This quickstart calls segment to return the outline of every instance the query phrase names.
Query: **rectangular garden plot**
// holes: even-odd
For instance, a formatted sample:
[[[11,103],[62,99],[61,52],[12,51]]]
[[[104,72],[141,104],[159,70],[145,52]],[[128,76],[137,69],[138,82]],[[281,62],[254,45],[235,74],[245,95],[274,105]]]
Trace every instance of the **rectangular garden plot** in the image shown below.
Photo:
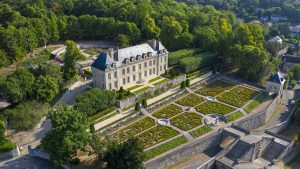
[[[191,113],[185,112],[187,113],[182,114],[171,119],[171,124],[185,131],[191,130],[192,129],[198,126],[202,125],[202,116],[201,116],[196,113]]]
[[[156,125],[155,120],[149,117],[146,117],[126,127],[118,132],[114,134],[113,133],[113,137],[121,141],[127,139],[131,136],[137,135],[138,134]]]
[[[250,100],[260,92],[252,89],[251,89],[243,87],[237,87],[225,93],[219,96],[218,95],[218,100],[222,101],[228,104],[230,104],[237,107],[241,107],[243,106]]]
[[[153,112],[153,116],[157,117],[158,118],[170,118],[181,113],[182,112],[182,108],[173,104],[171,104],[159,110],[154,113]]]
[[[198,96],[195,94],[190,94],[181,99],[177,101],[176,102],[176,103],[181,105],[184,106],[188,106],[193,107],[205,101],[202,97]]]
[[[212,128],[206,125],[206,126],[201,127],[192,131],[192,132],[189,133],[195,138],[199,137],[213,130],[212,129]]]
[[[240,112],[236,112],[227,116],[227,119],[229,122],[234,121],[242,117],[243,117],[243,113]]]
[[[179,132],[169,127],[163,126],[157,126],[137,136],[137,138],[141,141],[144,146],[144,148],[147,148],[164,141],[173,137],[179,134]]]
[[[231,83],[230,83],[219,80],[217,80],[209,84],[204,86],[196,91],[196,93],[206,96],[216,96],[224,91],[228,90],[234,87],[236,85]]]
[[[206,102],[205,103],[198,106],[196,108],[197,111],[203,114],[218,114],[225,115],[230,113],[234,111],[235,109],[231,107],[221,103],[217,102],[208,102],[210,101]]]

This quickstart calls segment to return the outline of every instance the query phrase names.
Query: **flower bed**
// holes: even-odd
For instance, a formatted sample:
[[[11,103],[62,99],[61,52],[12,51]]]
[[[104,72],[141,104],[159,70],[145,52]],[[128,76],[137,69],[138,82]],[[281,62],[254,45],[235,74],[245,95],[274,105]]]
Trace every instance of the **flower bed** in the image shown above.
[[[236,112],[227,116],[227,119],[229,122],[234,121],[239,118],[240,118],[244,116],[243,113],[239,112]]]
[[[218,97],[219,100],[229,104],[233,105],[237,107],[241,107],[243,106],[256,95],[258,94],[258,91],[243,87],[237,87],[225,93]]]
[[[175,148],[189,141],[188,140],[186,137],[182,136],[181,137],[174,139],[168,142],[161,145],[150,150],[145,152],[146,156],[146,157],[145,161],[155,157],[174,148]]]
[[[204,102],[205,101],[202,97],[198,96],[195,94],[190,94],[181,99],[177,101],[176,102],[176,103],[181,105],[184,106],[189,106],[193,107],[199,104]]]
[[[234,111],[235,109],[224,104],[217,102],[208,102],[210,101],[206,102],[205,103],[200,105],[196,107],[196,110],[199,112],[207,115],[208,114],[216,114],[214,113],[218,114],[225,115],[230,113]]]
[[[228,90],[234,87],[235,85],[231,83],[224,82],[224,81],[217,80],[209,84],[204,86],[196,91],[196,93],[198,93],[205,96],[216,96],[226,90]]]
[[[207,126],[204,126],[192,131],[192,132],[189,133],[195,138],[199,137],[213,130],[212,129],[212,128],[206,125]]]
[[[153,117],[154,116],[158,118],[170,118],[176,115],[177,115],[182,112],[182,108],[173,104],[171,104],[153,113]]]
[[[120,131],[114,134],[113,133],[113,137],[119,140],[124,140],[130,137],[130,136],[134,136],[156,125],[155,121],[152,118],[148,117],[146,117],[142,119],[133,123]]]
[[[137,138],[141,141],[144,146],[144,148],[147,148],[164,141],[173,137],[179,134],[179,132],[169,127],[163,126],[157,126],[137,136]]]
[[[171,124],[185,131],[187,131],[192,129],[198,126],[202,125],[201,119],[202,121],[202,116],[201,116],[196,113],[185,113],[171,119]]]

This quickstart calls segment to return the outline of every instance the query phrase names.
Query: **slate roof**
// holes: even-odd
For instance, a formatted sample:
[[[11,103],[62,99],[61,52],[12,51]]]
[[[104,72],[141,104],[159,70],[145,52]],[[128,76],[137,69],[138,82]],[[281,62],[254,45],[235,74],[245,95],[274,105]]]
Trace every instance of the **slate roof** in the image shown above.
[[[269,76],[271,77],[267,80],[270,82],[281,84],[282,84],[286,81],[285,80],[281,73],[279,72],[276,73],[276,74]]]
[[[92,65],[92,67],[96,68],[100,70],[104,70],[103,71],[106,69],[106,65],[109,64],[115,63],[114,62],[111,58],[107,53],[100,53],[100,54],[97,59],[96,59]]]
[[[121,64],[126,58],[135,57],[138,55],[142,55],[142,54],[150,52],[154,54],[155,52],[150,45],[146,44],[140,44],[142,45],[138,45],[126,48],[120,49],[114,52],[117,52],[118,60],[119,64]]]

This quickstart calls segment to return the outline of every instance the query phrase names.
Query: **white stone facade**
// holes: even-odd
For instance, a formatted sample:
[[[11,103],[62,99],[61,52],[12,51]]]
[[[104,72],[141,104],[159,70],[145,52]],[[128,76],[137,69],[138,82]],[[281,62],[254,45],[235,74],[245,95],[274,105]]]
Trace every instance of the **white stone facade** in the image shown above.
[[[98,88],[110,90],[114,89],[118,90],[121,87],[128,88],[142,82],[147,81],[160,75],[165,73],[168,68],[168,52],[162,45],[158,40],[152,40],[147,43],[127,48],[115,50],[111,50],[107,53],[103,53],[99,55],[99,56],[92,66],[93,80],[93,85]]]

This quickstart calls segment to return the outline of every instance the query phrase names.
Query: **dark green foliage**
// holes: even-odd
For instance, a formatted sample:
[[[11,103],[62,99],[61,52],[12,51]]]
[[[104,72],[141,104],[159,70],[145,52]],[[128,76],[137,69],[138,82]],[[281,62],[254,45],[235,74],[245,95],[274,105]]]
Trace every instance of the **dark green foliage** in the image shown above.
[[[0,145],[5,143],[5,139],[6,137],[5,133],[6,131],[6,127],[4,122],[1,118],[0,120]]]
[[[33,102],[28,102],[21,104],[16,107],[12,109],[6,110],[4,114],[5,114],[9,117],[9,121],[12,125],[12,128],[18,130],[28,130],[34,128],[40,121],[43,116],[47,115],[49,109],[49,105],[43,105],[35,101],[31,101]]]
[[[51,131],[42,139],[42,143],[41,145],[44,150],[50,155],[50,161],[56,166],[61,166],[65,162],[71,160],[72,155],[75,155],[75,151],[78,149],[84,150],[87,144],[91,138],[90,134],[85,130],[89,128],[87,117],[82,113],[69,107],[60,105],[50,113],[49,117],[51,121],[53,127]]]
[[[136,102],[135,107],[135,111],[140,111],[141,107],[140,108],[140,103],[138,102]]]
[[[34,95],[37,100],[41,102],[51,102],[56,96],[59,92],[59,87],[56,80],[52,77],[47,75],[45,76],[39,76],[37,80],[35,81],[34,88]]]
[[[138,169],[142,168],[142,163],[145,158],[145,155],[143,151],[143,147],[139,140],[136,138],[129,138],[128,140],[121,144],[116,142],[117,141],[113,141],[108,145],[108,149],[106,153],[104,158],[107,163],[107,168],[110,169]]]
[[[66,80],[70,80],[71,79],[77,74],[78,74],[78,70],[76,66],[76,61],[78,61],[82,56],[82,55],[77,47],[76,43],[72,41],[66,41],[65,44],[66,48],[66,52],[64,56],[64,76]]]
[[[192,56],[194,57],[189,57],[181,59],[179,62],[179,67],[181,71],[185,73],[189,73],[197,70],[198,69],[208,66],[216,62],[216,56],[215,54],[207,53],[201,53],[199,54]]]
[[[190,80],[188,78],[185,83],[186,83],[186,87],[189,87],[190,85]]]
[[[182,81],[180,85],[180,86],[181,89],[185,89],[186,87],[186,82],[184,81]]]
[[[147,101],[148,100],[144,99],[142,101],[142,105],[145,109],[147,106]]]
[[[300,65],[296,65],[298,64],[294,65],[292,69],[289,71],[292,72],[293,76],[292,74],[292,78],[298,81],[300,80]]]
[[[115,104],[115,100],[116,94],[114,91],[104,90],[94,88],[85,92],[76,98],[76,102],[75,109],[87,115],[91,115],[101,111],[114,105]]]
[[[95,128],[94,124],[90,124],[90,132],[93,133],[95,132]]]

